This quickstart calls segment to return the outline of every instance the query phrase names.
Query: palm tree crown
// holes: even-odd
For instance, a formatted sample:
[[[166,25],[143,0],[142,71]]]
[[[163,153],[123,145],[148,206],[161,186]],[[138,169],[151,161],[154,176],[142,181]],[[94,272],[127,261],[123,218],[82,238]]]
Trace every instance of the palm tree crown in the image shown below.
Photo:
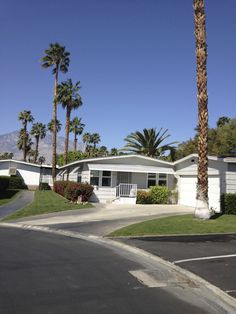
[[[76,117],[71,121],[70,122],[70,128],[69,132],[73,132],[74,136],[74,151],[78,150],[77,149],[77,135],[81,135],[83,132],[85,125],[85,124],[81,122],[83,120],[80,118]]]
[[[94,145],[93,146],[95,149],[96,147],[96,146],[101,140],[101,138],[99,134],[98,133],[95,133],[91,134],[89,142]]]
[[[46,134],[46,125],[42,123],[34,123],[31,130],[31,134],[35,137],[36,143],[35,153],[34,158],[34,163],[36,163],[38,157],[38,153],[39,139],[41,139],[45,138]]]
[[[177,142],[168,143],[170,144],[161,145],[164,141],[164,140],[170,136],[171,135],[167,134],[168,130],[163,130],[162,128],[157,132],[155,128],[146,129],[146,128],[141,132],[137,131],[129,135],[124,139],[127,143],[123,149],[121,149],[127,151],[132,152],[138,154],[145,155],[151,157],[157,157],[162,155],[164,151],[170,150],[172,144],[174,144]]]
[[[28,138],[27,130],[27,126],[28,122],[33,122],[34,120],[33,116],[32,115],[30,110],[25,110],[21,112],[20,112],[18,116],[18,118],[22,123],[23,128],[21,130],[21,140],[19,137],[19,141],[22,141],[22,148],[21,148],[23,151],[23,160],[26,161],[27,151],[28,153],[27,142],[27,136]],[[19,145],[18,146],[19,148]]]
[[[60,132],[62,125],[61,123],[57,118],[56,123],[56,131],[57,133]],[[53,118],[47,125],[47,129],[51,132],[53,132],[53,122],[54,124]]]

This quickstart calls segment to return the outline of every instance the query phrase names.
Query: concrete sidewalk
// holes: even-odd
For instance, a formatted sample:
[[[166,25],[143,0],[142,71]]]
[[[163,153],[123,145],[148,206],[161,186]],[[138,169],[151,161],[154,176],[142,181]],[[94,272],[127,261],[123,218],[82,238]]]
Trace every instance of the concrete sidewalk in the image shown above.
[[[13,201],[4,205],[0,206],[0,218],[3,218],[24,207],[33,201],[34,197],[34,191],[23,190],[19,197]]]
[[[108,204],[104,205],[98,204],[93,208],[89,209],[68,211],[50,214],[43,215],[35,217],[30,217],[14,221],[19,224],[26,223],[32,225],[47,225],[68,224],[72,224],[85,222],[121,220],[132,220],[133,217],[136,222],[139,216],[141,221],[143,219],[154,218],[160,216],[167,215],[186,214],[190,214],[194,212],[194,208],[186,206],[174,205],[120,205]],[[92,230],[89,231],[92,233]]]

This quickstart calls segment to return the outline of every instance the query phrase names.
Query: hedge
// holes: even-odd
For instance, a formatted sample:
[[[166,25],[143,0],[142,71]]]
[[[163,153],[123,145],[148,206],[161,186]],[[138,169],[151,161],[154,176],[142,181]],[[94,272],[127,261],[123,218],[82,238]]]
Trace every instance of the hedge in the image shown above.
[[[160,186],[156,185],[158,186],[152,186],[149,191],[139,190],[137,192],[137,199],[136,203],[139,204],[168,204],[171,195],[171,191],[166,187],[164,186]]]
[[[138,190],[137,193],[137,198],[136,203],[139,204],[149,204],[151,203],[150,198],[149,192],[148,191]]]
[[[9,179],[9,189],[27,189],[27,187],[22,177],[18,176],[10,176]]]
[[[8,189],[9,185],[9,178],[11,177],[5,176],[0,176],[0,191],[4,191]]]
[[[221,209],[224,215],[225,214],[236,215],[236,193],[226,193],[221,195]]]
[[[54,184],[54,191],[59,194],[63,196],[69,200],[74,202],[77,201],[78,197],[81,196],[81,201],[83,202],[87,202],[92,194],[93,192],[93,186],[90,185],[86,183],[79,183],[71,181],[56,181]]]

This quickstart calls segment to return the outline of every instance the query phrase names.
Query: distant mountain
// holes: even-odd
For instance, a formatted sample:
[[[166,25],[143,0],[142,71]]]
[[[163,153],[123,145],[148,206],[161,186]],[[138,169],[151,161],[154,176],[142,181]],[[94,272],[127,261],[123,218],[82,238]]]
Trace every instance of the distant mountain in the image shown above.
[[[13,132],[1,135],[0,136],[0,153],[8,152],[12,152],[14,154],[13,159],[20,160],[22,160],[23,156],[23,152],[19,150],[17,146],[18,136],[19,132],[17,131],[13,131]],[[40,140],[39,145],[39,156],[44,156],[46,159],[46,163],[51,163],[52,153],[52,136],[50,132],[43,140]],[[57,136],[57,153],[59,154],[64,152],[64,146],[65,138],[61,136]],[[73,144],[70,140],[69,145],[69,150],[73,150]],[[83,144],[78,144],[78,149],[82,149],[83,148]],[[35,142],[33,136],[31,141]],[[32,147],[34,150],[34,145]]]

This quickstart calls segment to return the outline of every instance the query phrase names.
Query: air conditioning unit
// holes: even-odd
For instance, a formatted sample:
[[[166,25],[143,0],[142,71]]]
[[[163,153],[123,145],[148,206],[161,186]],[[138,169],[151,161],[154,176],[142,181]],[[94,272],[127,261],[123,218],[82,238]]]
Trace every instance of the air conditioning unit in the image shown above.
[[[11,167],[10,169],[9,167],[9,175],[11,176],[16,175],[17,169],[15,167]]]

